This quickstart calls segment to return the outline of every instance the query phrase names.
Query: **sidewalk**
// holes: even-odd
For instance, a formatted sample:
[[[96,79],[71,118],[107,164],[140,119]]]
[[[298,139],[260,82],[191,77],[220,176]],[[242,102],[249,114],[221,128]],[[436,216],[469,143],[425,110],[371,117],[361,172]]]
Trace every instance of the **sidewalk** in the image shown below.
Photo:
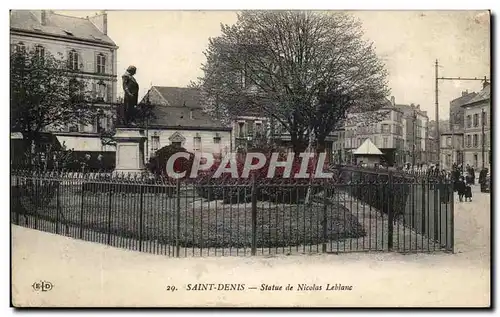
[[[12,225],[12,251],[13,303],[19,306],[260,306],[336,306],[341,307],[364,306],[488,306],[490,294],[490,197],[476,189],[472,203],[455,203],[456,234],[456,254],[421,254],[409,255],[378,253],[371,254],[357,253],[338,255],[325,255],[265,257],[170,258],[123,250],[63,237]],[[245,291],[186,291],[187,283],[245,283]],[[260,287],[262,283],[283,285],[283,290],[289,283],[295,287],[293,291],[268,291],[252,290],[247,287]],[[32,284],[41,280],[50,282],[54,285],[52,291],[42,292],[34,291]],[[326,284],[332,284],[353,285],[352,291],[325,291]],[[321,291],[296,291],[299,282],[323,287]],[[166,290],[170,284],[179,290],[172,292]]]

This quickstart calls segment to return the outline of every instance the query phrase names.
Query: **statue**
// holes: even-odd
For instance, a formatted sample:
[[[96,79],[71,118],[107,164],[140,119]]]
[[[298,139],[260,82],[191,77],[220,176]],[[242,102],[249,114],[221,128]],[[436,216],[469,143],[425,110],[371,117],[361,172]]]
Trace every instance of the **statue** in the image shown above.
[[[129,66],[125,73],[122,77],[122,81],[124,93],[124,99],[123,104],[120,108],[119,115],[119,124],[126,127],[135,125],[134,120],[136,107],[138,103],[138,98],[139,86],[137,82],[133,76],[136,74],[136,66]]]

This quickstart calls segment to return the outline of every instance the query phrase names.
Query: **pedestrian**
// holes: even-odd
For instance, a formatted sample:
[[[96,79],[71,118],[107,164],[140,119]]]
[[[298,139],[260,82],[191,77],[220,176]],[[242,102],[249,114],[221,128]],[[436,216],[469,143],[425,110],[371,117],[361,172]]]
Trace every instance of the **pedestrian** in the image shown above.
[[[471,186],[468,184],[466,184],[465,189],[465,200],[466,202],[468,198],[471,203],[472,201],[472,193]]]
[[[472,166],[470,170],[471,180],[471,184],[474,185],[475,185],[475,171],[473,167]]]
[[[458,194],[460,203],[461,202],[463,202],[463,199],[465,195],[466,189],[466,184],[463,176],[460,176],[460,177],[457,183],[456,184],[456,190]]]

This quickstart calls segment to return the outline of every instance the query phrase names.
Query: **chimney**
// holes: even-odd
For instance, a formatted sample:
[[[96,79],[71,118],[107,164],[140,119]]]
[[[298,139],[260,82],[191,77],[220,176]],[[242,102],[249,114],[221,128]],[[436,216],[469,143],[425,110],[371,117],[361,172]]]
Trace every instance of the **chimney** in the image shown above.
[[[468,90],[466,90],[462,92],[462,96],[464,96],[468,95]]]
[[[36,11],[31,11],[32,13],[37,19],[40,23],[42,25],[46,25],[47,23],[47,18],[48,14],[52,11],[42,10],[34,10]]]
[[[393,96],[391,96],[391,103],[394,107],[395,105],[395,97]]]
[[[490,84],[486,79],[483,83],[483,89],[484,89],[490,85]]]
[[[48,12],[46,10],[42,10],[41,13],[41,23],[42,25],[46,25],[47,23],[47,16]]]
[[[88,20],[92,22],[103,34],[107,35],[107,13],[106,11],[102,11],[99,13],[92,17],[89,17]]]

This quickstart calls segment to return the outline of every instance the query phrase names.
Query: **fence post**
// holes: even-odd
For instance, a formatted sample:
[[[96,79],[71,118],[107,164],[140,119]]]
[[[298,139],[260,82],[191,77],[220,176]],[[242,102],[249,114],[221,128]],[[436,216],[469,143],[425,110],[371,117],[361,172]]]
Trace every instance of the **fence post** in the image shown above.
[[[421,227],[422,235],[426,235],[427,230],[426,223],[426,204],[427,206],[426,195],[429,191],[430,193],[429,187],[428,178],[427,176],[422,178],[422,225]]]
[[[140,200],[139,225],[139,251],[142,251],[142,247],[143,223],[143,202],[144,190],[143,192],[144,185],[141,184],[140,187]]]
[[[84,212],[84,188],[85,190],[84,182],[82,182],[81,193],[81,197],[80,216],[80,223],[79,238],[82,239],[83,239],[83,230]]]
[[[175,235],[176,253],[176,257],[180,257],[180,240],[179,242],[180,236],[180,179],[176,179],[176,192],[177,190],[176,197],[176,230]]]
[[[253,173],[252,177],[252,181],[251,200],[251,206],[252,228],[252,240],[251,251],[251,255],[256,255],[257,227],[257,192],[255,176]]]
[[[108,245],[111,245],[111,223],[112,205],[112,196],[113,192],[112,190],[113,188],[112,183],[108,183],[110,184],[107,184],[109,189],[109,193],[108,210],[107,216],[108,224],[107,229],[108,233],[107,242]]]
[[[388,174],[389,180],[389,188],[388,195],[384,195],[388,200],[388,250],[392,252],[393,246],[393,229],[394,231],[393,225],[394,217],[393,212],[394,208],[393,204],[394,200],[393,201],[394,186],[393,182],[394,184],[393,172],[389,170],[389,176]]]
[[[20,199],[21,199],[20,194],[19,181],[19,177],[17,174],[15,177],[15,193],[16,197],[13,197],[14,201],[14,208],[16,220],[16,225],[19,225],[20,221],[20,216],[19,214],[21,206]]]
[[[450,191],[451,198],[450,209],[450,220],[449,225],[447,222],[447,228],[450,232],[450,244],[451,244],[450,248],[452,253],[455,253],[454,246],[454,193],[453,186]]]
[[[434,191],[434,205],[433,216],[434,224],[433,222],[434,234],[433,241],[437,243],[440,239],[439,234],[439,221],[441,214],[441,203],[440,199],[441,185],[441,180],[438,175],[436,177]]]
[[[56,192],[56,234],[59,234],[59,226],[60,218],[59,220],[60,210],[60,181],[57,181]]]
[[[323,202],[323,211],[322,230],[322,241],[323,239],[322,248],[322,252],[326,254],[327,248],[326,238],[327,236],[327,206],[328,198],[330,197],[329,188],[327,187],[325,191],[325,196]]]

